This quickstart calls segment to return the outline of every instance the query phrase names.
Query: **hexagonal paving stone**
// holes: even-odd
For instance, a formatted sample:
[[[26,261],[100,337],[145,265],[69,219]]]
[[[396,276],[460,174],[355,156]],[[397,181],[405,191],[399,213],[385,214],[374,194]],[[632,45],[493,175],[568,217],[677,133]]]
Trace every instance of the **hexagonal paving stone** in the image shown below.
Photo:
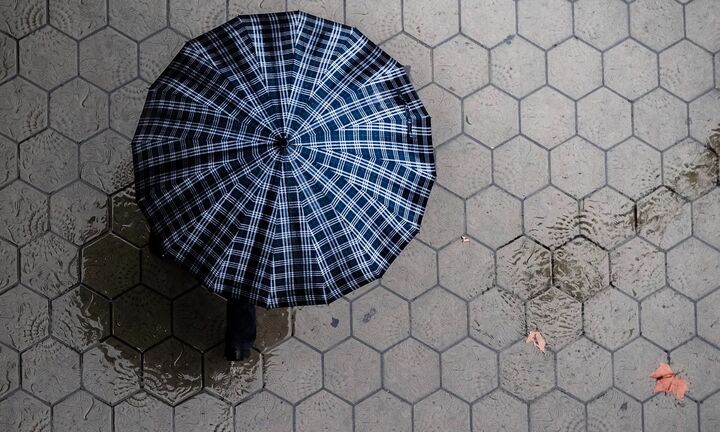
[[[636,302],[614,289],[609,289],[601,292],[586,302],[584,310],[584,331],[587,336],[605,347],[614,350],[636,337],[639,333],[639,317],[638,306]]]
[[[547,152],[524,137],[519,136],[494,150],[494,178],[497,185],[522,198],[526,197],[540,189],[549,182]]]
[[[440,282],[444,287],[466,300],[470,300],[485,291],[492,287],[495,273],[494,257],[491,251],[473,240],[467,242],[457,241],[442,249],[439,254]]]
[[[148,84],[141,80],[134,80],[112,93],[110,97],[110,126],[114,129],[128,137],[133,137],[140,115],[142,111],[148,90]]]
[[[488,83],[488,51],[463,35],[459,35],[435,48],[433,55],[434,78],[436,83],[461,96],[465,96]]]
[[[607,51],[604,55],[604,81],[606,85],[632,101],[658,86],[658,78],[657,55],[633,40],[629,39]]]
[[[421,0],[409,0],[404,5],[403,19],[405,31],[431,46],[434,46],[456,33],[458,30],[458,3],[448,0],[437,1]]]
[[[598,430],[642,430],[642,418],[641,405],[632,398],[613,388],[595,400],[588,404],[587,410],[589,430],[593,431]]]
[[[143,283],[163,295],[172,299],[177,297],[198,283],[187,271],[186,271],[169,259],[165,259],[154,254],[147,247],[142,250],[142,258],[141,262]]]
[[[627,27],[628,15],[627,7],[621,0],[596,0],[594,1],[582,1],[577,3],[574,8],[575,32],[580,38],[597,48],[603,50],[608,48],[628,35],[628,25]]]
[[[460,122],[461,116],[461,103],[459,99],[450,93],[435,84],[432,84],[421,89],[418,93],[426,109],[429,113],[433,120],[432,137],[433,145],[438,146],[452,137],[461,133],[462,127]]]
[[[17,178],[18,157],[17,144],[14,142],[4,137],[0,136],[0,187],[5,185],[16,178]]]
[[[352,411],[352,407],[348,404],[325,390],[322,390],[299,404],[296,408],[296,431],[301,432],[351,432],[353,428]]]
[[[716,393],[716,394],[706,399],[700,406],[700,427],[702,431],[711,430],[717,430],[720,426],[720,393]]]
[[[15,181],[0,191],[0,202],[5,203],[0,209],[0,235],[19,245],[24,244],[48,228],[47,198],[40,192],[21,181]]]
[[[659,88],[646,95],[634,102],[634,134],[659,150],[664,150],[687,135],[688,127],[686,104],[676,97],[663,89]]]
[[[21,143],[19,147],[20,151],[19,163],[20,177],[27,182],[46,192],[52,192],[76,179],[78,174],[78,160],[77,155],[78,149],[76,144],[51,129],[46,130]]]
[[[235,404],[262,388],[263,384],[262,369],[262,361],[259,353],[252,349],[248,357],[240,361],[228,361],[225,357],[225,344],[220,344],[204,354],[204,387]]]
[[[186,40],[186,38],[173,31],[172,29],[165,29],[140,43],[139,48],[139,63],[140,77],[149,82],[153,82],[167,66],[175,55],[179,52]]]
[[[204,351],[222,340],[225,334],[226,301],[220,296],[200,285],[173,302],[173,334],[177,337],[200,351]]]
[[[435,156],[437,171],[437,181],[445,187],[461,196],[466,198],[475,192],[490,184],[492,180],[491,152],[483,146],[473,141],[468,136],[461,136],[437,148]]]
[[[81,39],[107,24],[107,10],[106,6],[108,2],[100,0],[49,0],[49,23],[60,30],[76,39]]]
[[[364,342],[381,351],[409,336],[410,332],[408,303],[384,288],[378,287],[352,303],[353,327],[353,335]]]
[[[319,390],[322,384],[321,355],[294,338],[290,338],[276,347],[266,355],[264,376],[266,388],[287,400],[294,403]]]
[[[502,349],[524,336],[525,332],[525,310],[523,302],[511,293],[495,288],[480,295],[469,304],[470,336],[495,349]]]
[[[607,154],[607,180],[608,184],[631,198],[636,200],[661,184],[661,154],[634,137],[613,148]],[[635,117],[637,125],[638,114],[636,109]]]
[[[345,3],[346,11],[346,24],[356,27],[365,35],[370,39],[378,42],[386,39],[402,31],[401,12],[401,0],[394,0],[371,5],[361,0],[351,0]]]
[[[667,273],[669,285],[689,297],[696,300],[720,286],[720,268],[718,264],[720,260],[720,253],[694,238],[690,238],[667,253]]]
[[[22,78],[15,78],[0,86],[0,133],[1,133],[16,141],[21,141],[29,137],[47,126],[47,94],[40,89]]]
[[[249,400],[240,404],[235,407],[235,431],[252,430],[256,428],[270,432],[279,432],[292,430],[293,426],[293,408],[291,405],[268,392],[264,391]]]
[[[401,33],[381,45],[382,49],[403,65],[409,67],[410,71],[410,76],[416,88],[421,88],[432,81],[432,69],[431,50],[423,44],[404,33]]]
[[[0,402],[0,416],[3,420],[4,425],[9,426],[13,431],[24,432],[46,431],[50,430],[50,418],[51,420],[50,408],[25,392],[20,391],[13,394],[6,399]]]
[[[500,390],[498,390],[482,398],[482,399],[472,406],[473,431],[487,431],[501,430],[505,429],[509,432],[526,432],[528,423],[527,406],[515,398]]]
[[[171,310],[170,301],[146,287],[141,285],[123,294],[113,302],[113,334],[141,351],[146,349],[170,334],[171,321],[170,316]]]
[[[578,216],[578,206],[577,202],[554,187],[548,187],[528,198],[524,203],[524,225],[526,234],[545,246],[553,249],[560,246],[579,233]]]
[[[26,0],[26,1],[6,3],[0,6],[0,29],[10,34],[16,38],[20,38],[26,34],[45,24],[47,17],[46,9],[45,7],[46,3],[40,0]]]
[[[173,419],[172,407],[143,391],[136,394],[124,401],[114,408],[114,430],[118,432],[143,431],[154,431],[169,432]]]
[[[115,404],[120,400],[131,394],[140,388],[140,354],[112,336],[83,354],[83,364],[82,377],[84,388],[111,404]]]
[[[707,147],[691,139],[686,139],[663,153],[664,184],[688,199],[694,199],[716,186],[718,182],[718,156]]]
[[[108,201],[105,195],[78,181],[53,195],[50,200],[51,222],[51,229],[66,239],[80,245],[90,240],[106,230],[107,226]]]
[[[720,14],[720,5],[711,0],[699,0],[688,5],[686,9],[686,19],[687,37],[701,46],[712,52],[716,52],[720,50],[720,40],[717,36],[717,26],[713,19]]]
[[[440,387],[439,355],[414,339],[409,338],[387,351],[384,355],[384,375],[383,379],[384,387],[410,402],[415,403]]]
[[[23,246],[20,251],[21,264],[21,282],[50,298],[54,298],[59,295],[78,282],[78,248],[51,232],[49,232]]]
[[[519,2],[517,7],[518,23],[518,33],[536,43],[543,48],[548,49],[572,35],[572,6],[565,1],[561,0],[543,0],[534,2]]]
[[[22,385],[24,389],[41,399],[53,404],[63,397],[80,387],[80,362],[79,355],[53,338],[49,338],[33,346],[22,354]]]
[[[660,54],[660,82],[662,86],[685,101],[689,101],[711,89],[713,85],[713,59],[711,54],[689,41],[684,40]]]
[[[446,244],[454,239],[458,239],[463,232],[464,226],[463,201],[459,198],[435,184],[431,192],[425,212],[422,225],[417,237],[431,246],[438,248]]]
[[[528,237],[524,236],[498,250],[497,255],[497,284],[511,291],[524,300],[537,296],[551,286],[551,252]]]
[[[558,350],[567,344],[577,339],[581,333],[582,321],[581,304],[574,299],[557,288],[554,287],[527,303],[527,331],[539,330],[545,338],[549,347],[554,350]]]
[[[112,427],[112,418],[111,407],[86,392],[81,390],[56,405],[53,409],[53,430],[60,432],[68,432],[82,430],[92,430],[100,432],[110,432]]]
[[[139,247],[146,245],[149,240],[149,226],[136,201],[134,187],[130,187],[122,191],[112,197],[112,230],[117,234],[123,238]]]
[[[671,352],[670,357],[673,367],[677,368],[690,383],[688,395],[694,399],[701,400],[708,396],[720,387],[720,369],[707,365],[717,365],[720,361],[720,350],[697,338],[694,339]]]
[[[175,431],[180,432],[190,432],[200,430],[207,428],[218,431],[228,431],[232,429],[232,410],[230,405],[214,397],[207,394],[201,393],[193,397],[177,406],[174,411],[174,419]]]
[[[716,188],[705,196],[699,198],[692,204],[693,208],[693,226],[694,234],[699,238],[719,248],[720,248],[720,231],[716,229],[720,224],[720,188]]]
[[[542,51],[525,40],[519,38],[515,38],[494,48],[491,54],[491,82],[500,88],[517,97],[522,97],[545,84],[545,57]]]
[[[585,140],[579,137],[575,137],[552,150],[550,155],[552,183],[559,188],[576,198],[581,198],[601,186],[605,183],[605,164],[603,152],[598,149]]]
[[[467,401],[472,402],[497,387],[498,383],[497,358],[494,352],[470,339],[466,339],[441,354],[442,363],[441,367],[443,387]]]
[[[575,132],[575,111],[573,102],[549,87],[544,87],[521,101],[521,107],[522,133],[550,150],[554,147],[572,136]]]
[[[676,347],[694,336],[695,332],[695,325],[694,306],[689,300],[668,288],[666,288],[653,294],[642,301],[641,308],[641,322],[642,332],[645,337],[668,350]],[[669,316],[674,318],[668,321]]]
[[[81,351],[109,335],[110,331],[110,306],[108,301],[88,288],[80,286],[53,301],[52,328],[53,336],[72,347]]]
[[[467,335],[467,320],[466,305],[463,301],[439,287],[437,287],[419,297],[411,303],[412,318],[411,323],[412,336],[438,350],[443,350]]]
[[[355,406],[355,432],[367,432],[383,430],[390,430],[398,432],[411,432],[412,428],[411,417],[411,409],[410,405],[394,396],[387,391],[381,390],[370,397],[364,400]]]
[[[46,337],[48,333],[49,311],[47,300],[35,293],[22,286],[18,285],[6,292],[0,296],[0,341],[20,351],[24,350]]]
[[[138,250],[114,235],[106,235],[88,246],[83,250],[82,277],[83,282],[97,291],[111,298],[115,297],[128,288],[140,282],[139,255]]]
[[[200,3],[190,0],[169,0],[169,23],[171,27],[189,38],[194,38],[216,26],[220,25],[225,19],[226,13],[226,2],[219,0],[212,0]]]
[[[586,338],[581,338],[563,349],[557,356],[558,386],[584,401],[588,401],[612,386],[612,371],[611,356],[609,352]]]
[[[699,335],[714,344],[720,345],[720,332],[717,331],[720,326],[720,290],[717,290],[701,300],[697,304],[697,329]]]
[[[51,27],[45,27],[23,39],[19,43],[19,62],[21,75],[47,90],[71,78],[77,74],[77,45],[72,39]]]
[[[467,226],[467,232],[492,248],[497,248],[513,239],[522,233],[521,202],[496,186],[492,186],[469,198],[466,202]]]
[[[542,353],[536,347],[521,340],[500,354],[499,370],[500,374],[500,384],[506,390],[524,400],[531,400],[536,398],[553,387],[555,383],[555,371],[554,366],[555,356],[552,352]]]
[[[682,6],[676,2],[671,0],[640,0],[630,4],[630,26],[631,36],[655,50],[660,50],[669,46],[683,37],[683,13]]]
[[[148,350],[143,357],[143,380],[144,388],[159,398],[173,405],[178,403],[198,392],[201,388],[202,374],[201,355],[190,346],[173,337]]]
[[[0,292],[1,292],[15,284],[16,284],[19,278],[17,261],[18,263],[18,253],[17,248],[10,243],[0,239]]]
[[[580,233],[607,249],[611,249],[624,240],[634,235],[635,223],[635,210],[634,203],[619,193],[607,187],[605,187],[580,201]]]
[[[605,88],[601,88],[580,100],[577,105],[578,131],[580,135],[602,148],[607,149],[630,136],[632,132],[631,121],[631,103]]]
[[[433,286],[437,283],[437,258],[435,252],[430,248],[417,240],[412,240],[395,260],[383,276],[382,281],[383,285],[398,294],[408,299],[413,299]]]
[[[110,25],[135,39],[140,40],[163,28],[166,24],[166,0],[113,0],[109,2],[109,21]]]
[[[601,53],[578,39],[569,39],[548,52],[548,83],[574,99],[580,98],[602,85],[602,72]],[[578,3],[577,11],[580,4],[584,5],[588,3]]]
[[[579,402],[557,390],[553,391],[534,402],[530,404],[529,414],[533,432],[553,432],[557,427],[569,431],[580,431],[585,430],[586,419],[584,406]]]
[[[114,30],[107,28],[80,42],[80,73],[82,77],[105,90],[109,91],[131,80],[137,73],[137,45],[131,40]]]
[[[81,79],[74,79],[52,92],[50,96],[50,126],[72,139],[78,141],[83,140],[107,127],[108,123],[107,113],[108,109],[108,98],[100,89]]]
[[[414,413],[414,431],[430,431],[445,430],[462,431],[470,431],[470,419],[469,406],[458,398],[443,390],[439,390],[418,403],[413,407]]]
[[[323,305],[300,307],[295,310],[295,315],[294,322],[295,326],[294,335],[310,345],[322,351],[325,351],[350,336],[350,304],[344,299],[339,299],[327,305]]]
[[[324,355],[323,367],[324,371],[324,385],[326,389],[354,403],[377,390],[381,385],[381,369],[380,354],[355,339],[349,339],[331,350]]]
[[[284,308],[268,309],[256,306],[257,334],[255,348],[263,354],[269,354],[271,349],[284,340],[291,336],[292,328],[291,308]]]
[[[515,32],[515,2],[511,0],[479,0],[477,1],[461,3],[461,29],[463,33],[478,41],[484,46],[489,48],[512,37]],[[489,16],[493,16],[493,20],[485,20]]]
[[[701,142],[706,142],[713,134],[713,130],[718,128],[718,118],[720,115],[720,90],[714,90],[702,96],[691,103],[689,109],[690,133],[692,137]],[[716,146],[716,151],[720,148]]]
[[[607,252],[585,238],[578,238],[558,249],[555,253],[553,264],[553,279],[560,289],[582,302],[590,298],[609,284],[609,262]]]
[[[614,382],[617,387],[633,396],[641,401],[650,398],[654,393],[654,386],[648,382],[648,370],[653,370],[661,363],[667,363],[668,359],[666,353],[643,338],[639,338],[617,351],[614,355]]]
[[[666,187],[662,187],[637,201],[637,228],[638,234],[660,248],[668,249],[691,235],[691,205],[679,195]]]
[[[642,238],[636,237],[614,250],[610,254],[610,275],[611,283],[627,294],[640,299],[662,287],[665,283],[665,255]]]
[[[464,100],[464,111],[465,115],[464,126],[465,132],[491,148],[495,148],[519,132],[519,125],[518,102],[503,92],[492,86],[487,86]]]
[[[685,399],[685,402],[681,404],[674,399],[665,395],[660,394],[644,403],[644,422],[645,430],[659,430],[696,432],[698,424],[697,409],[697,405],[694,401]]]
[[[0,398],[4,397],[19,387],[19,356],[17,352],[10,348],[0,344],[0,368],[5,372],[4,379],[5,380],[2,386],[0,386]]]

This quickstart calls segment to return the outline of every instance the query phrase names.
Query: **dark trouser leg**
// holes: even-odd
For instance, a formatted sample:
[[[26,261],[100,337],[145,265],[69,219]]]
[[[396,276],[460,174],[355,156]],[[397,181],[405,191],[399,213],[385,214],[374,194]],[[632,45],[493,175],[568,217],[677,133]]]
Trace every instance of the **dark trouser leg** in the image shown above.
[[[242,360],[249,356],[249,350],[253,347],[256,337],[256,310],[254,305],[243,300],[234,299],[227,297],[227,318],[225,355],[228,360]]]

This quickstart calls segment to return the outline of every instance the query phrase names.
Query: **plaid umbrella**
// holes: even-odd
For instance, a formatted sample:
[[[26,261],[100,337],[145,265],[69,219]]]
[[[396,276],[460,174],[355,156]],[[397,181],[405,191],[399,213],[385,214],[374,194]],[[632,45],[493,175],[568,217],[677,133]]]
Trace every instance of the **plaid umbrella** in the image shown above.
[[[418,231],[435,174],[429,116],[415,92],[404,67],[354,28],[300,12],[240,16],[187,43],[151,87],[132,143],[138,204],[148,220],[158,252],[189,270],[210,289],[231,298],[270,308],[328,303],[382,275],[389,265]]]

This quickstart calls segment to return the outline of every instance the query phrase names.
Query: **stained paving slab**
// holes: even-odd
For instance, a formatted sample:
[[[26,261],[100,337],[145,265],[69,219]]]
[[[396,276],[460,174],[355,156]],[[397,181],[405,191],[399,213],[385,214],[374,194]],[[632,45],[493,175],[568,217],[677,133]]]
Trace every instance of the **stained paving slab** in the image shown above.
[[[720,191],[718,180],[720,141],[720,3],[714,0],[385,0],[48,0],[30,0],[0,3],[0,429],[10,431],[356,431],[582,431],[715,432],[720,430]],[[130,141],[147,88],[186,41],[237,14],[300,9],[355,26],[407,66],[432,119],[439,174],[421,231],[383,277],[328,306],[258,311],[258,342],[248,360],[230,363],[223,360],[224,302],[183,271],[149,252],[147,226],[134,200]],[[685,401],[654,393],[650,370],[665,361],[691,382]],[[530,330],[540,330],[549,344],[545,355],[523,340]]]

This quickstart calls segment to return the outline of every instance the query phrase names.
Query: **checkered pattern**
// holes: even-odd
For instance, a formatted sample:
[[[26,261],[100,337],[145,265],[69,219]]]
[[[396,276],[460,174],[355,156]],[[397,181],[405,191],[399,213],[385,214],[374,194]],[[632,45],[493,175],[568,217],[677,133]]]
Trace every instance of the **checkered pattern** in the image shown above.
[[[389,265],[418,231],[435,175],[429,116],[415,92],[404,68],[355,29],[301,12],[240,16],[187,43],[150,89],[132,144],[138,202],[160,244],[161,252],[189,270],[210,289],[268,307],[328,303],[382,275]]]

